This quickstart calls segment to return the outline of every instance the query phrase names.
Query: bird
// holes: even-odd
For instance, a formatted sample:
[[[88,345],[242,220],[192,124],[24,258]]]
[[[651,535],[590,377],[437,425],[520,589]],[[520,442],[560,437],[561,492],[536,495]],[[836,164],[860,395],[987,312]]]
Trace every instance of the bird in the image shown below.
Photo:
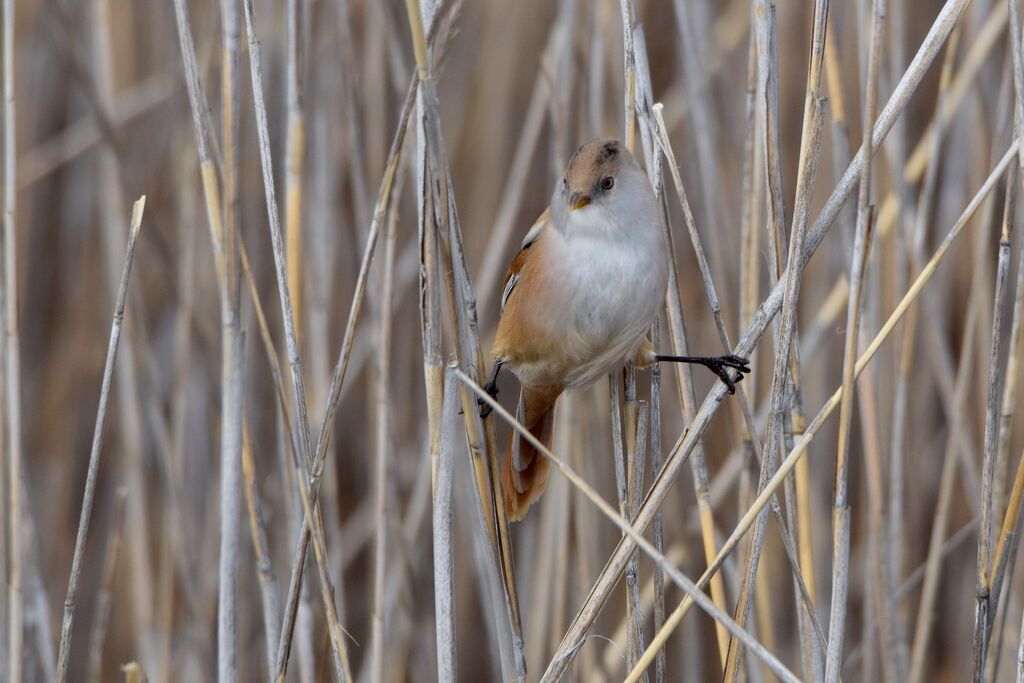
[[[553,435],[555,403],[563,391],[585,387],[629,362],[643,368],[659,361],[699,363],[713,370],[731,391],[749,370],[747,359],[733,355],[710,357],[657,355],[647,336],[665,299],[670,267],[660,209],[649,181],[632,153],[617,139],[601,139],[579,146],[551,195],[550,204],[528,231],[505,277],[500,304],[501,312],[491,352],[492,372],[484,390],[496,399],[499,371],[507,368],[518,378],[521,387],[517,418],[548,449]],[[551,462],[514,431],[503,461],[502,487],[507,515],[511,521],[521,520],[546,487]],[[489,415],[490,407],[481,400],[481,416]]]

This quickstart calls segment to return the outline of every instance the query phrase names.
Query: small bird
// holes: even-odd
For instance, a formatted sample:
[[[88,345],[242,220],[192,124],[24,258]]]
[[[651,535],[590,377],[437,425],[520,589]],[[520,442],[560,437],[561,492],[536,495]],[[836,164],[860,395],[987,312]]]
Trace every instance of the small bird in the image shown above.
[[[521,382],[518,420],[546,447],[551,444],[555,403],[564,390],[584,387],[628,362],[644,368],[658,361],[695,362],[711,368],[732,391],[749,369],[747,359],[731,355],[716,357],[663,356],[655,354],[647,335],[665,299],[670,264],[659,209],[649,181],[630,151],[617,140],[597,140],[579,147],[551,196],[550,206],[531,227],[507,273],[501,299],[501,314],[492,351],[493,371],[485,391],[496,397],[500,368],[509,368]],[[514,431],[504,462],[503,484],[506,509],[511,520],[520,520],[545,489],[551,463]],[[490,408],[481,404],[481,414],[486,417]],[[730,369],[742,373],[731,378]]]

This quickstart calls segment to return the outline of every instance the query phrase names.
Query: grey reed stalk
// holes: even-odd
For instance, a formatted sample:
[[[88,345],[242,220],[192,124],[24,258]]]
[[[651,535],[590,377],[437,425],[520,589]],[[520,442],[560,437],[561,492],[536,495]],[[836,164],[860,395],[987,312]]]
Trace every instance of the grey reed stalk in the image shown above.
[[[872,238],[872,212],[869,206],[872,160],[869,154],[861,168],[854,247],[850,269],[850,282],[843,367],[843,378],[839,420],[839,431],[835,471],[833,510],[832,598],[830,608],[829,641],[826,657],[825,680],[829,683],[834,683],[839,680],[846,612],[846,605],[849,577],[850,513],[847,493],[849,448],[854,399],[853,370],[857,354],[861,312],[863,280]],[[876,114],[882,24],[885,11],[885,0],[873,0],[872,7],[863,133],[863,148],[867,153]]]
[[[66,599],[65,599],[57,666],[57,681],[61,683],[67,679],[72,627],[84,552],[94,500],[108,399],[123,321],[125,305],[136,243],[141,224],[145,201],[144,195],[134,204],[124,264],[114,312],[91,447],[85,487]]]
[[[456,660],[455,611],[453,590],[454,556],[452,518],[452,501],[455,457],[455,430],[448,425],[443,425],[439,441],[437,461],[433,473],[433,540],[435,619],[435,635],[437,646],[437,681],[452,683],[456,680]],[[445,372],[442,415],[455,415],[457,397],[457,380],[452,367]]]
[[[3,133],[4,145],[3,180],[3,221],[4,343],[3,347],[5,384],[4,393],[8,504],[7,569],[7,672],[10,683],[20,683],[22,678],[23,636],[23,599],[22,595],[23,545],[21,485],[22,474],[20,358],[18,319],[16,202],[16,128],[14,52],[14,0],[4,0],[2,7],[3,61]]]
[[[239,318],[240,286],[237,240],[238,226],[239,127],[238,78],[240,21],[236,3],[231,0],[221,0],[222,43],[223,207],[213,209],[222,211],[221,233],[211,232],[216,262],[220,263],[219,283],[221,326],[221,476],[219,573],[218,588],[218,678],[221,682],[237,680],[237,590],[238,550],[241,521],[243,422],[245,395],[245,334],[241,331]]]

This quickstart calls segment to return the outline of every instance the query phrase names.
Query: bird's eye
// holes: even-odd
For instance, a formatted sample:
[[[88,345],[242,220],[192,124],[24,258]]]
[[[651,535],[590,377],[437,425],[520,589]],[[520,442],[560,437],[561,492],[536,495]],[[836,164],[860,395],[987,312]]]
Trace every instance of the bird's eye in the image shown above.
[[[606,191],[611,190],[614,185],[614,178],[610,176],[606,176],[601,181],[601,188]]]

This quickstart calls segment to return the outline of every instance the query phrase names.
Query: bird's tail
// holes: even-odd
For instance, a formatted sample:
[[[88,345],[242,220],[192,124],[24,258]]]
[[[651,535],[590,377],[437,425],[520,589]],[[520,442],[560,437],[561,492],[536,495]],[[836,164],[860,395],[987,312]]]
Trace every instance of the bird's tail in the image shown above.
[[[550,469],[550,462],[526,439],[521,437],[518,432],[513,432],[504,463],[503,479],[504,495],[508,516],[511,521],[518,521],[524,517],[528,509],[541,495],[545,489]],[[562,387],[538,389],[523,387],[521,394],[518,418],[545,447],[550,448],[553,434],[555,402],[562,391]]]

